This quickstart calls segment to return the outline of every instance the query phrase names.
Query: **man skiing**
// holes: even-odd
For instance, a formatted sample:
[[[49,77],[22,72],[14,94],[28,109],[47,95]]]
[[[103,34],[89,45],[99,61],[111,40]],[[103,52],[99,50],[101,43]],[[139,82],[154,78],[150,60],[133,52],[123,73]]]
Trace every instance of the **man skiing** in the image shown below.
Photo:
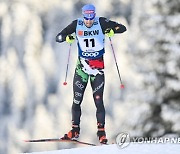
[[[126,27],[123,25],[107,19],[103,17],[96,17],[95,8],[93,4],[88,4],[82,7],[82,12],[83,18],[79,18],[76,20],[72,21],[72,23],[62,30],[56,37],[56,41],[61,43],[65,41],[71,44],[74,42],[75,38],[71,33],[75,33],[77,41],[78,51],[78,58],[74,76],[73,83],[73,95],[74,93],[72,108],[72,129],[68,133],[64,135],[63,139],[71,139],[78,138],[80,133],[80,125],[81,109],[81,105],[83,98],[84,92],[86,88],[89,77],[93,92],[93,96],[96,108],[97,108],[96,114],[97,122],[97,134],[100,143],[106,144],[107,140],[105,130],[105,110],[103,100],[103,93],[105,81],[104,78],[104,63],[103,56],[105,52],[104,46],[104,42],[105,36],[112,37],[116,33],[122,33],[126,31]]]

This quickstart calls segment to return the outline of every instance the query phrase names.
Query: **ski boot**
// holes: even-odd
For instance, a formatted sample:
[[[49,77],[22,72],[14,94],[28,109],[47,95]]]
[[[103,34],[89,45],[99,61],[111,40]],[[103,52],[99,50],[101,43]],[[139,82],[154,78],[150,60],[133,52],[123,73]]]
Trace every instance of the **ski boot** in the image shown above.
[[[67,134],[63,135],[65,136],[60,139],[69,140],[77,139],[79,137],[80,131],[80,127],[77,125],[73,125],[72,127],[72,131],[71,129]]]
[[[107,144],[107,141],[109,140],[107,140],[105,131],[104,124],[98,123],[97,125],[98,129],[97,134],[99,141],[101,144]]]

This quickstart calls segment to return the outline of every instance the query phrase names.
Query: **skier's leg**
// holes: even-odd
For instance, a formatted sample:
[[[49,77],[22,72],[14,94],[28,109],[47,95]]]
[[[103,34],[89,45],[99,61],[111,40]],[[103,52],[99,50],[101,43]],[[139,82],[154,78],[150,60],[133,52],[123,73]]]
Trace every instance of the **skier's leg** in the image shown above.
[[[98,129],[97,134],[99,138],[100,143],[107,143],[106,135],[105,130],[105,110],[103,100],[104,84],[105,82],[104,77],[104,73],[102,74],[98,74],[94,77],[89,78],[91,79],[91,84],[93,91],[93,96],[95,104],[97,109],[96,113],[97,121],[97,125]]]
[[[79,60],[80,59],[78,59],[75,71],[73,82],[73,96],[72,113],[72,130],[70,130],[67,134],[66,133],[62,139],[67,139],[78,138],[80,133],[80,126],[81,109],[81,105],[83,98],[84,92],[86,88],[88,81],[89,75],[82,70],[82,66]]]
[[[105,123],[105,110],[103,100],[104,83],[104,74],[98,74],[94,77],[90,77],[92,90],[93,90],[93,96],[95,104],[97,109],[96,111],[97,123],[100,123],[104,125]]]
[[[80,123],[81,109],[81,105],[83,98],[84,92],[88,82],[88,78],[89,76],[85,73],[83,72],[81,68],[77,65],[74,76],[73,85],[73,95],[74,93],[72,108],[72,124],[74,125],[78,125],[78,127]]]

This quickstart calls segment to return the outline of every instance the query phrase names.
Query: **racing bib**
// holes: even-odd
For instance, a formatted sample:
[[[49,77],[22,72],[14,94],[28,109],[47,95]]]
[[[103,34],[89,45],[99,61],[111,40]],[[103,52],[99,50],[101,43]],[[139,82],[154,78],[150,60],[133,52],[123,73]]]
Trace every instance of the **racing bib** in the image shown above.
[[[94,59],[99,57],[103,55],[104,53],[104,39],[105,37],[103,33],[99,22],[99,18],[97,16],[94,20],[93,26],[89,28],[84,25],[83,19],[78,19],[76,30],[76,35],[77,39],[78,49],[79,56],[88,59]]]

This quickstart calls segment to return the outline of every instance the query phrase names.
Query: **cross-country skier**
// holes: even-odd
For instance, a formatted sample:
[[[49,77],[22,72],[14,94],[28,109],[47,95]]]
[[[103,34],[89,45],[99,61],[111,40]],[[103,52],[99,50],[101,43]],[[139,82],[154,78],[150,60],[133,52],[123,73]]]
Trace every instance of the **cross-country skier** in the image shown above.
[[[79,18],[75,20],[60,32],[56,37],[56,41],[61,43],[65,41],[71,44],[74,42],[75,38],[72,34],[75,33],[77,41],[78,51],[78,58],[74,76],[73,83],[73,92],[74,94],[72,108],[72,130],[65,134],[63,138],[68,139],[78,138],[80,133],[80,125],[81,109],[81,105],[83,98],[84,92],[86,88],[89,77],[93,93],[94,102],[97,109],[96,113],[97,123],[97,135],[99,139],[100,143],[106,144],[107,140],[105,130],[105,110],[103,100],[103,93],[105,81],[104,78],[104,63],[103,56],[105,52],[104,46],[105,36],[112,37],[116,33],[122,33],[126,31],[126,27],[123,25],[113,21],[107,19],[103,17],[97,17],[95,12],[95,8],[93,4],[88,4],[82,7],[82,12],[83,18]]]

